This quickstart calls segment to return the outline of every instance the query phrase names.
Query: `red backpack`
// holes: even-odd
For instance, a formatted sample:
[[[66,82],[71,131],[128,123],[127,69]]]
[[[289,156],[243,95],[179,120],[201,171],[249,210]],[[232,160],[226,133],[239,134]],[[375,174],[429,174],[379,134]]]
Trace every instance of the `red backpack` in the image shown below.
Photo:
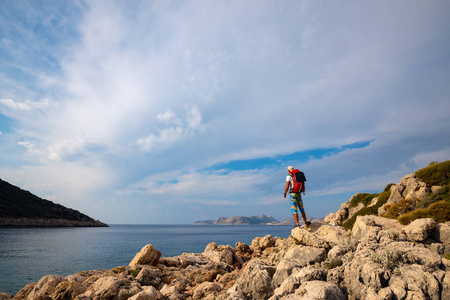
[[[293,183],[292,192],[299,193],[304,193],[305,191],[305,184],[306,178],[303,172],[302,172],[297,169],[293,169],[295,170],[291,171],[291,174],[293,178]]]

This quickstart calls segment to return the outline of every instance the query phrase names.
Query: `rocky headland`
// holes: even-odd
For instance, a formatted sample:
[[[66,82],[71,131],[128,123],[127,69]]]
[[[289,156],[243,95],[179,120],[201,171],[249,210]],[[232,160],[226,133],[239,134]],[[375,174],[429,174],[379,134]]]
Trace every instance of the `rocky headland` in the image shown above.
[[[150,244],[143,247],[128,266],[122,266],[109,270],[86,271],[65,277],[54,275],[47,275],[38,282],[28,284],[14,296],[0,293],[0,299],[134,299],[233,299],[237,300],[258,299],[278,300],[283,299],[360,299],[375,300],[450,299],[450,216],[442,201],[448,202],[448,177],[440,189],[421,180],[415,174],[405,176],[399,184],[389,185],[382,193],[375,195],[357,195],[342,205],[340,210],[327,216],[326,222],[314,222],[308,227],[295,227],[288,238],[273,237],[269,235],[255,238],[250,245],[238,241],[234,246],[209,243],[202,253],[186,253],[173,257],[165,257]],[[392,217],[401,211],[404,218]],[[422,208],[424,200],[429,204],[428,208]],[[438,203],[442,205],[436,209],[432,206]],[[425,213],[432,217],[422,217]],[[403,202],[410,204],[396,205]]]
[[[108,227],[105,223],[95,220],[84,214],[74,209],[67,208],[63,206],[41,198],[31,193],[0,179],[0,227]]]

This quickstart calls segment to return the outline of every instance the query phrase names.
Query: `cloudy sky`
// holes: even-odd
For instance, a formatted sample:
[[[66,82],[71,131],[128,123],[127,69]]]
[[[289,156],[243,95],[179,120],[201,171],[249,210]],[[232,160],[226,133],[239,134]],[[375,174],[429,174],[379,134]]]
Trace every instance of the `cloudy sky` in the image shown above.
[[[335,211],[356,192],[379,192],[390,182],[398,183],[403,176],[436,161],[450,160],[450,1],[443,1],[68,1],[0,0],[0,178],[42,197],[80,211],[110,224],[189,224],[195,221],[230,216],[271,215],[281,221],[290,217],[289,201],[283,198],[287,165],[292,165],[304,171],[308,180],[304,204],[308,216],[321,217]]]

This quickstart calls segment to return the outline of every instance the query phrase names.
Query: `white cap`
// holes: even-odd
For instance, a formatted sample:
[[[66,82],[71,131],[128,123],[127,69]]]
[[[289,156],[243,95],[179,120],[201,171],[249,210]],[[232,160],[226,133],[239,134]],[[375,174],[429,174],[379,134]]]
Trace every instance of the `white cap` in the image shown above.
[[[287,170],[288,168],[288,171],[290,171],[294,170],[294,167],[292,166],[288,166]]]

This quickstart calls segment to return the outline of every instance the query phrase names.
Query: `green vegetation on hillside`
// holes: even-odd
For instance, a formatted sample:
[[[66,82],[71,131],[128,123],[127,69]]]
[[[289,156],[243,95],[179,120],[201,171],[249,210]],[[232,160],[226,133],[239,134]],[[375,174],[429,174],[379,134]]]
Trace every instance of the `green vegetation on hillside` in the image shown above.
[[[443,186],[440,190],[434,193],[430,193],[425,200],[421,201],[414,199],[403,199],[399,201],[400,202],[385,206],[386,212],[383,217],[398,219],[400,223],[405,225],[419,218],[432,218],[439,223],[445,222],[450,220],[450,160],[441,163],[435,162],[431,162],[429,166],[415,172],[416,177],[430,186]],[[377,194],[362,193],[352,198],[350,202],[350,207],[356,207],[359,203],[363,203],[365,207],[359,211],[341,225],[347,229],[351,229],[356,221],[357,216],[372,215],[378,215],[378,209],[386,203],[390,196],[390,189],[393,183],[387,185],[383,192],[378,195],[378,200],[375,206],[367,207],[367,206]]]
[[[389,186],[389,190],[387,186],[381,194],[369,194],[367,195],[374,196],[370,199],[369,203],[373,198],[378,196],[378,200],[376,204],[372,206],[368,207],[365,207],[356,213],[349,219],[342,224],[343,227],[347,229],[352,229],[357,217],[357,216],[372,215],[378,215],[378,209],[387,202],[391,193],[390,188],[390,184]],[[366,195],[365,197],[370,197]]]
[[[365,207],[371,203],[372,199],[378,196],[378,194],[361,193],[353,197],[352,198],[350,202],[350,207],[355,207],[359,205],[359,203],[363,203]]]
[[[450,160],[440,163],[433,162],[427,167],[421,169],[415,172],[416,177],[427,184],[431,186],[444,186],[450,183]]]
[[[423,209],[418,209],[403,215],[398,218],[399,222],[404,225],[406,225],[417,219],[424,218],[432,218],[438,223],[442,223],[446,222],[450,220],[450,202],[446,201],[441,201],[431,205],[430,207]]]

